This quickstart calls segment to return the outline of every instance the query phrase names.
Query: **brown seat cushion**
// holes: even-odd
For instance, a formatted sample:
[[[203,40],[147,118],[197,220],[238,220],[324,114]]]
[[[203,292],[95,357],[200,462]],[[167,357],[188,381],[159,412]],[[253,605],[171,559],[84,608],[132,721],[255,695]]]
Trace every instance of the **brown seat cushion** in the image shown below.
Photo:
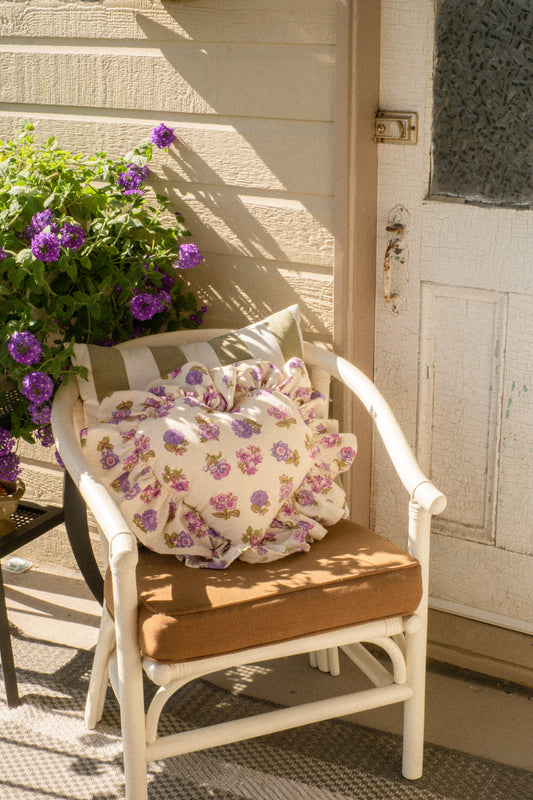
[[[226,653],[392,616],[412,613],[417,607],[422,595],[421,569],[418,561],[384,538],[348,520],[343,520],[331,528],[323,540],[314,543],[310,551],[265,564],[249,564],[237,561],[224,570],[194,569],[185,566],[175,558],[141,548],[137,573],[139,597],[139,638],[141,651],[145,656],[160,662],[179,662]],[[112,614],[112,587],[109,571],[105,583],[106,602]]]

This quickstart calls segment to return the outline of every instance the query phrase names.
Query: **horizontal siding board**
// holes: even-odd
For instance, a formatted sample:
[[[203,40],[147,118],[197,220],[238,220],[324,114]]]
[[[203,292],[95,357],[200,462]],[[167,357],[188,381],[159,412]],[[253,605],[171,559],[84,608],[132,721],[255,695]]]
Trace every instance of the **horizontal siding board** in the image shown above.
[[[138,110],[195,114],[212,114],[230,116],[331,121],[333,117],[334,51],[327,47],[300,47],[212,44],[188,43],[147,52],[93,52],[89,47],[82,52],[73,48],[40,48],[0,45],[0,103],[19,103],[22,98],[27,105],[64,106]]]
[[[93,4],[51,8],[48,4],[33,1],[31,7],[17,3],[3,3],[0,13],[0,36],[21,37],[63,37],[71,39],[124,39],[180,42],[180,40],[304,44],[314,43],[333,44],[335,40],[335,3],[331,0],[304,0],[289,3],[285,0],[248,0],[244,3],[240,0],[212,0],[200,3],[156,3],[143,0],[126,0],[120,3],[120,8],[105,2],[96,8]]]
[[[328,123],[257,119],[224,120],[205,117],[203,122],[165,121],[172,126],[180,143],[167,154],[164,150],[155,153],[151,167],[168,181],[207,184],[321,195],[333,195],[333,161],[334,135],[333,124]],[[46,116],[37,114],[11,113],[8,108],[0,111],[0,139],[6,139],[16,134],[23,119],[37,120],[36,135],[41,141],[52,135],[56,136],[61,147],[75,153],[81,152],[88,155],[97,150],[104,150],[112,156],[123,156],[134,146],[147,138],[152,127],[160,121],[155,116],[152,120],[122,121],[114,117],[89,119],[80,119],[66,113]]]
[[[303,329],[319,339],[330,340],[332,327],[333,289],[333,275],[331,270],[318,268],[311,265],[302,265],[293,267],[256,259],[224,256],[206,251],[206,266],[190,272],[187,276],[195,293],[208,307],[205,324],[210,327],[238,327],[260,319],[277,310],[296,303],[300,306]]]
[[[173,204],[186,218],[188,226],[201,249],[225,255],[238,255],[298,264],[309,264],[330,267],[333,259],[333,212],[330,198],[306,198],[306,205],[297,201],[285,201],[280,198],[263,198],[240,195],[228,188],[216,190],[206,186],[205,190],[197,188],[196,196],[188,195],[184,198],[170,192]]]

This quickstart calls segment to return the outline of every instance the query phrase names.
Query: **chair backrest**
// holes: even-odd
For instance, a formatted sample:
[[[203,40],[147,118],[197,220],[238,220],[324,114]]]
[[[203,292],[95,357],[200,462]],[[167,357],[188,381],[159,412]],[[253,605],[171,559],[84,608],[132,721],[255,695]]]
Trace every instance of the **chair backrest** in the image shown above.
[[[182,330],[171,332],[165,332],[127,341],[116,345],[120,349],[128,349],[140,346],[149,346],[170,345],[179,346],[196,342],[206,341],[215,337],[228,333],[230,329],[202,329]],[[312,385],[329,399],[330,393],[331,376],[328,371],[311,363],[307,363]],[[304,342],[305,348],[315,347],[309,343]]]

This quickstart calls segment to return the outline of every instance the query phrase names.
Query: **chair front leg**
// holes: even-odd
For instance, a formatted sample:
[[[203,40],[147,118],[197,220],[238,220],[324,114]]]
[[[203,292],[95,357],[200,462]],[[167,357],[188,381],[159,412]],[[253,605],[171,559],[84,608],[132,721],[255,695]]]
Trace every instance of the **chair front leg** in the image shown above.
[[[416,613],[407,622],[405,628],[405,652],[407,668],[407,682],[413,691],[413,697],[404,703],[404,719],[403,760],[402,773],[405,778],[415,780],[422,776],[424,739],[426,670],[429,564],[431,515],[412,499],[409,504],[409,551],[420,560],[422,574],[423,596]]]

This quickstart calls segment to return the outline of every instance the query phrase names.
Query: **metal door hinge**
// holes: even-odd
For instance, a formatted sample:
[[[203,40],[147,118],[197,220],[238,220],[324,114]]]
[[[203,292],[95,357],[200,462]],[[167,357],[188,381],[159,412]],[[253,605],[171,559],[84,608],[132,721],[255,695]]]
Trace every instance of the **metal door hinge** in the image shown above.
[[[383,111],[379,110],[376,115],[375,120],[375,124],[374,141],[380,143],[393,143],[416,144],[418,131],[418,115],[414,112]]]

